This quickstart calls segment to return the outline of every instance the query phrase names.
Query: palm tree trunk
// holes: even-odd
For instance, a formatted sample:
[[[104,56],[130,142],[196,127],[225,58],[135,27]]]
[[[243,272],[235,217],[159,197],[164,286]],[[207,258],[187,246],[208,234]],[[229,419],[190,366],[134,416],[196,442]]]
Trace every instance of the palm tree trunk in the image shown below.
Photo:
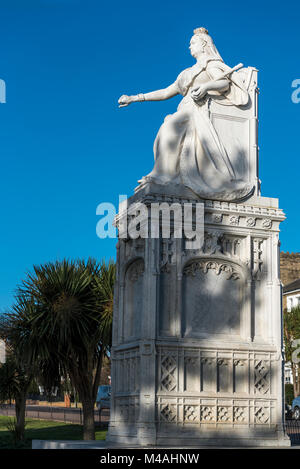
[[[86,440],[95,440],[95,433],[94,412],[94,399],[90,399],[86,398],[88,399],[82,399],[83,415],[83,439]]]
[[[17,441],[23,441],[24,439],[25,427],[25,420],[26,398],[26,393],[21,393],[15,400],[15,405],[16,421],[15,432],[16,430],[15,436]]]
[[[101,376],[102,366],[104,353],[102,349],[98,357],[97,365],[95,374],[94,378],[93,389],[93,395],[94,401],[96,401],[98,390],[99,385]]]

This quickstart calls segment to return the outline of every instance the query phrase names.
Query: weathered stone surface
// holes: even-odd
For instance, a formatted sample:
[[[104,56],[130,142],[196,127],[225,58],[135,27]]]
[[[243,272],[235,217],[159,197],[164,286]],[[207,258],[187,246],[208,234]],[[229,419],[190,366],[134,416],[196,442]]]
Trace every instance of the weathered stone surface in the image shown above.
[[[118,245],[118,277],[115,300],[112,366],[112,404],[108,444],[134,444],[159,446],[198,445],[288,445],[281,427],[283,415],[280,288],[278,226],[285,216],[273,200],[255,197],[242,204],[229,204],[225,202],[205,201],[205,244],[198,250],[185,249],[185,239],[120,239]],[[138,196],[146,205],[152,201],[163,202],[165,195],[138,192],[131,200],[135,203]],[[169,203],[187,200],[168,196]],[[255,218],[255,224],[248,221]]]

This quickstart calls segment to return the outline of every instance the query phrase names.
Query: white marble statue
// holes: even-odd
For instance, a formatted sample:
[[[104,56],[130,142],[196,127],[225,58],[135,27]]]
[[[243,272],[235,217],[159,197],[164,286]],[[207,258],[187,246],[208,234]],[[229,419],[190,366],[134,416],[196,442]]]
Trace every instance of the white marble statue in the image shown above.
[[[194,34],[190,42],[190,53],[196,60],[196,64],[180,73],[175,82],[166,88],[148,93],[131,96],[122,95],[119,100],[119,106],[124,107],[134,102],[166,100],[181,93],[183,98],[174,114],[167,116],[160,128],[154,143],[154,150],[155,164],[153,170],[139,182],[143,185],[148,182],[153,182],[159,184],[182,184],[190,189],[200,197],[205,198],[227,200],[235,200],[243,198],[252,192],[253,186],[246,177],[237,177],[230,158],[210,118],[209,107],[211,99],[225,105],[243,107],[247,106],[249,98],[248,92],[237,69],[242,67],[242,63],[232,69],[225,65],[211,38],[205,28],[194,29]]]
[[[278,200],[261,196],[258,169],[258,76],[256,67],[244,67],[240,64],[232,69],[225,65],[206,30],[200,28],[195,30],[190,43],[191,54],[198,60],[195,65],[181,73],[175,82],[166,89],[136,96],[122,96],[119,101],[121,107],[137,101],[164,100],[181,93],[183,97],[176,113],[166,118],[157,135],[154,146],[155,164],[150,174],[144,177],[133,195],[126,200],[126,210],[121,209],[115,220],[120,234],[117,246],[117,272],[114,300],[111,372],[112,384],[109,431],[106,440],[108,447],[176,448],[221,447],[290,446],[290,439],[285,435],[284,412],[282,334],[281,287],[279,265],[279,230],[285,215],[278,206]],[[197,229],[197,207],[203,207],[203,236],[201,246],[190,249],[180,220],[186,224],[186,206],[192,207],[193,222],[190,226]],[[123,236],[125,226],[129,228],[134,216],[139,217],[146,231],[139,230],[138,236]],[[147,227],[151,229],[151,236],[147,237]]]

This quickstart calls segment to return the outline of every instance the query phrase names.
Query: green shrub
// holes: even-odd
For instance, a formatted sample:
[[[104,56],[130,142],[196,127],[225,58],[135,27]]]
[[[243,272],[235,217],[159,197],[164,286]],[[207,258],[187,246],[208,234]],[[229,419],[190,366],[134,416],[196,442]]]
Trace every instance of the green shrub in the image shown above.
[[[290,383],[286,383],[285,386],[285,403],[289,405],[291,405],[294,398],[294,392],[293,385]]]

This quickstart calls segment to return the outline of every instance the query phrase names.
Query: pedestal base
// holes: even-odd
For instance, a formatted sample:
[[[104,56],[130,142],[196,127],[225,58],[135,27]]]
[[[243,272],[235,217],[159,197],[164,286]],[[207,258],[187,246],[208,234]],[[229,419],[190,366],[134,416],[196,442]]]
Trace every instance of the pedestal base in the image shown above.
[[[169,238],[119,239],[117,260],[118,268],[115,293],[112,360],[112,408],[107,443],[115,445],[166,447],[231,446],[287,446],[291,443],[282,430],[284,402],[283,389],[281,290],[279,275],[279,223],[285,218],[275,199],[253,197],[243,204],[204,200],[204,244],[198,249],[187,249],[186,238],[175,238],[173,229]],[[150,226],[151,203],[179,204],[182,208],[185,203],[194,205],[200,201],[182,194],[164,195],[154,188],[137,192],[128,203],[140,202],[148,206]]]

